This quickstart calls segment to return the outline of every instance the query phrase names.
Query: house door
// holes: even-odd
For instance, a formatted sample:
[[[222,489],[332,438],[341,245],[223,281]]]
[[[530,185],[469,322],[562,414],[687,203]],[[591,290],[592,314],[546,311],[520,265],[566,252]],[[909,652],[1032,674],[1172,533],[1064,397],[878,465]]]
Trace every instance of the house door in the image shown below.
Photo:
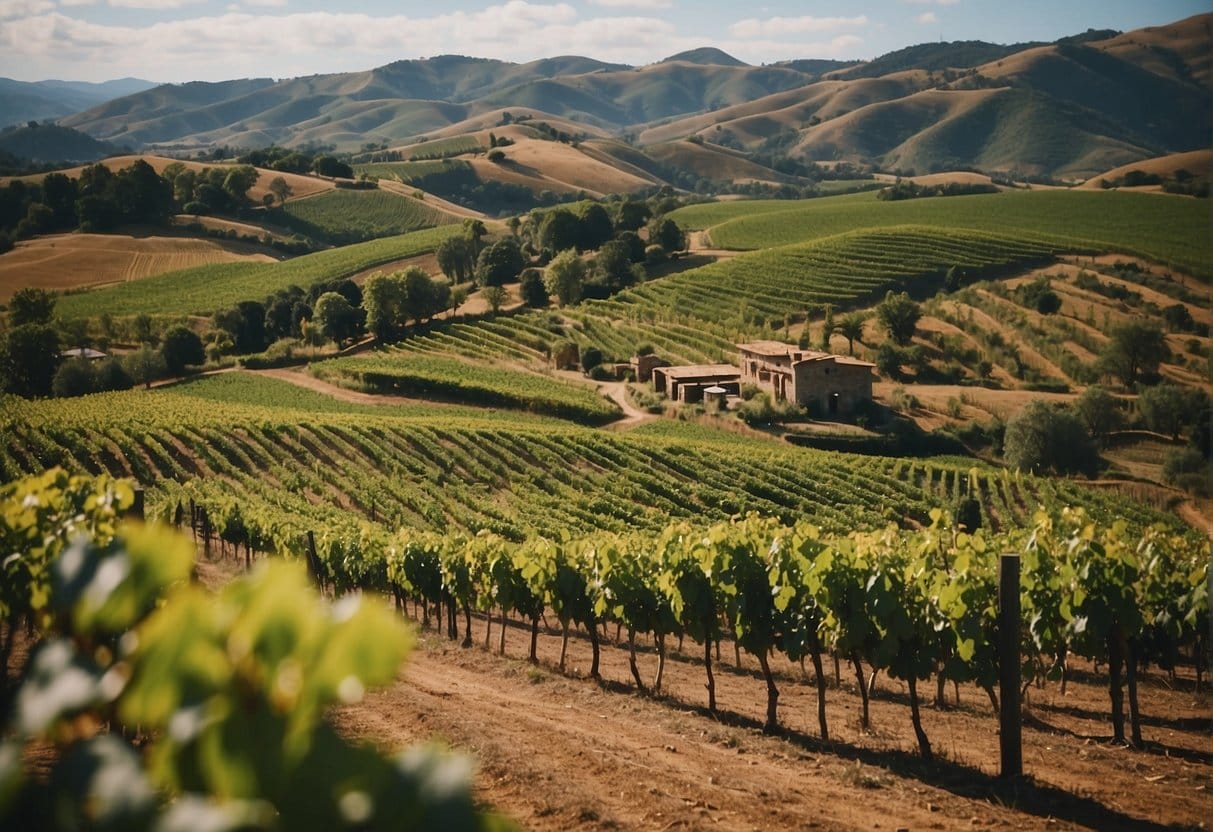
[[[839,393],[831,393],[828,398],[828,411],[830,416],[837,416],[839,409]]]

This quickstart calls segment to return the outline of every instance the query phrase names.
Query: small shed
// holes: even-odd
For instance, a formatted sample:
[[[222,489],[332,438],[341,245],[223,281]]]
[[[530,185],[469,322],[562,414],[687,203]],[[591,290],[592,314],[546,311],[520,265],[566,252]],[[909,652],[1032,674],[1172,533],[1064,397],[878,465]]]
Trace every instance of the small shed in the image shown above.
[[[684,403],[697,403],[702,401],[705,389],[715,386],[723,388],[728,392],[738,395],[740,388],[740,370],[732,365],[716,364],[653,368],[654,391],[668,395],[670,399]]]
[[[580,368],[580,353],[578,345],[571,341],[566,341],[556,345],[552,354],[552,360],[554,368],[560,370],[575,370]]]
[[[703,401],[705,408],[718,410],[724,408],[725,404],[725,399],[728,393],[727,389],[718,385],[714,385],[703,389]]]
[[[654,368],[668,366],[668,362],[651,353],[646,355],[634,355],[630,360],[632,370],[636,381],[640,383],[651,381]]]

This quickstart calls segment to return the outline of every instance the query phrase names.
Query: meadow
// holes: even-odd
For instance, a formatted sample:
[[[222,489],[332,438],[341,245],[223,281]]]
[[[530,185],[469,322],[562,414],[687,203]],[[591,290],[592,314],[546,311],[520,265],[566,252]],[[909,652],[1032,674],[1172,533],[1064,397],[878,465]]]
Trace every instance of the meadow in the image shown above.
[[[433,251],[440,242],[458,231],[458,226],[441,226],[434,228],[319,252],[274,263],[238,263],[216,264],[175,271],[112,287],[60,297],[56,307],[57,314],[66,319],[110,314],[116,316],[144,313],[155,315],[209,315],[218,309],[245,300],[259,300],[275,291],[294,285],[306,288],[315,283],[352,275],[371,267]]]
[[[1213,251],[1208,232],[1208,204],[1203,200],[1160,194],[1055,190],[1032,190],[983,195],[926,198],[886,202],[878,200],[873,192],[794,202],[768,200],[713,203],[686,207],[675,212],[672,218],[690,229],[707,229],[713,246],[739,250],[762,249],[810,241],[851,230],[908,224],[924,225],[953,230],[966,229],[1029,236],[1051,244],[1142,256],[1206,280],[1213,279]]]

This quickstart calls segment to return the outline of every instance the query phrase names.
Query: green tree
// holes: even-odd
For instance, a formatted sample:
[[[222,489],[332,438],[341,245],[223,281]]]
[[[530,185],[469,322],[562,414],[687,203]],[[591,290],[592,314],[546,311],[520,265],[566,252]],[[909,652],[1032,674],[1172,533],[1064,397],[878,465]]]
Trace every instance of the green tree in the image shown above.
[[[353,170],[349,164],[345,163],[330,155],[322,155],[314,159],[312,168],[317,175],[333,178],[342,178],[351,179],[355,176]]]
[[[494,315],[499,312],[507,298],[507,293],[503,286],[486,286],[481,293],[491,311]]]
[[[9,302],[8,309],[8,323],[11,328],[28,324],[49,324],[52,318],[57,296],[52,292],[43,289],[26,287],[19,289],[14,293]]]
[[[5,334],[0,350],[0,380],[5,391],[28,397],[50,395],[52,391],[52,381],[60,360],[60,343],[58,333],[50,325],[30,323],[14,327]]]
[[[1183,429],[1199,409],[1199,402],[1194,402],[1190,396],[1178,386],[1167,383],[1143,389],[1138,398],[1137,406],[1144,422],[1149,429],[1169,436],[1173,439],[1177,439]]]
[[[94,392],[97,388],[96,374],[91,362],[87,358],[80,357],[65,360],[55,372],[52,382],[52,392],[55,397],[64,398],[81,396]]]
[[[649,242],[661,245],[666,252],[680,251],[685,248],[685,234],[675,221],[669,218],[656,218],[648,224],[648,236]]]
[[[439,244],[435,253],[439,268],[452,282],[457,283],[465,282],[471,278],[475,267],[474,245],[470,237],[461,235],[448,238]]]
[[[1129,321],[1112,329],[1108,342],[1099,360],[1100,369],[1120,379],[1126,387],[1132,388],[1139,380],[1145,380],[1156,376],[1159,364],[1170,356],[1163,331],[1157,324],[1141,321]]]
[[[140,344],[153,344],[157,340],[154,330],[152,317],[146,313],[139,313],[132,321],[131,327],[133,339]]]
[[[848,355],[853,356],[855,340],[862,342],[866,320],[866,316],[859,312],[852,312],[843,317],[836,326],[836,331],[848,341]]]
[[[1008,464],[1021,470],[1037,473],[1052,471],[1058,474],[1079,473],[1094,475],[1098,464],[1098,456],[1087,429],[1073,411],[1037,400],[1031,402],[1008,421],[1004,439],[1004,456]]]
[[[238,206],[244,204],[247,200],[247,194],[256,182],[260,175],[256,168],[250,165],[239,165],[228,170],[223,179],[222,188]]]
[[[520,293],[523,301],[529,308],[541,308],[550,304],[550,298],[544,283],[542,271],[535,268],[528,268],[523,271],[520,277]]]
[[[96,368],[96,388],[99,392],[125,390],[129,389],[133,386],[134,382],[120,360],[116,357],[111,356],[100,361]]]
[[[544,284],[549,294],[555,296],[562,307],[576,304],[581,299],[585,275],[585,265],[578,255],[576,249],[571,248],[557,254],[548,265],[545,272]]]
[[[837,328],[834,318],[833,304],[826,303],[825,306],[823,326],[820,344],[821,350],[827,353],[831,351],[831,338]]]
[[[287,198],[292,195],[292,189],[283,176],[277,176],[270,182],[268,187],[269,191],[278,202],[280,204],[284,203]]]
[[[169,328],[164,335],[160,350],[169,376],[180,376],[187,366],[197,366],[203,364],[206,359],[204,348],[200,337],[190,328],[180,323]]]
[[[584,251],[597,249],[611,239],[614,231],[611,219],[605,208],[599,202],[583,202],[578,206],[577,217],[580,223],[580,233],[578,243],[579,249]]]
[[[594,259],[593,276],[595,281],[604,286],[610,294],[617,292],[633,284],[636,279],[631,258],[631,252],[627,243],[620,240],[611,240],[602,245]]]
[[[647,203],[630,199],[626,199],[617,206],[614,223],[616,231],[630,231],[634,232],[645,226],[651,217],[651,210]]]
[[[164,359],[160,352],[148,345],[144,345],[134,352],[127,355],[124,360],[124,365],[127,372],[134,384],[143,384],[146,388],[150,388],[152,382],[165,376],[167,369]]]
[[[255,301],[241,301],[235,307],[217,311],[213,317],[214,326],[231,334],[237,353],[244,354],[258,352],[264,349],[266,345],[265,309],[262,303]]]
[[[344,296],[336,292],[326,292],[319,297],[314,307],[313,323],[324,337],[335,342],[340,346],[356,337],[362,329],[360,310],[352,305]]]
[[[376,273],[369,277],[363,287],[362,304],[365,314],[365,327],[381,343],[391,343],[401,338],[404,322],[404,309],[406,301],[406,293],[403,279],[399,273],[390,274]]]
[[[545,212],[542,216],[539,226],[537,243],[540,249],[549,253],[561,252],[570,249],[579,249],[582,241],[581,222],[573,212],[563,207]]]
[[[912,300],[906,292],[894,293],[890,290],[883,301],[877,306],[877,317],[891,339],[896,343],[903,346],[909,344],[915,332],[917,323],[922,314],[920,305]]]
[[[413,319],[420,323],[426,321],[446,308],[449,298],[450,289],[447,284],[435,281],[421,268],[415,266],[407,269],[401,275],[404,287],[405,302],[404,311],[406,319]]]
[[[525,265],[519,244],[512,236],[496,241],[482,250],[477,260],[476,271],[476,281],[481,287],[492,286],[501,286],[516,279]]]
[[[1097,385],[1091,385],[1073,403],[1074,412],[1087,429],[1091,436],[1099,440],[1120,429],[1123,423],[1123,418],[1118,400],[1102,387]]]

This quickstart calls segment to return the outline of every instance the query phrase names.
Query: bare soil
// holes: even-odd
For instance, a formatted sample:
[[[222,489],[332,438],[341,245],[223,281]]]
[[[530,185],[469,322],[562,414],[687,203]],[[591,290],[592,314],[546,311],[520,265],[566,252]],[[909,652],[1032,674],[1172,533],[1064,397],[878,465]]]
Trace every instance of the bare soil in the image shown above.
[[[477,796],[487,804],[533,830],[596,829],[971,829],[975,828],[1124,829],[1201,828],[1213,809],[1213,712],[1207,694],[1195,694],[1187,676],[1173,683],[1160,673],[1148,674],[1142,689],[1146,746],[1138,751],[1110,743],[1106,687],[1086,668],[1076,671],[1064,698],[1057,686],[1030,690],[1025,711],[1024,756],[1028,779],[1015,785],[999,781],[997,723],[985,695],[963,686],[959,707],[949,687],[946,710],[924,709],[924,724],[939,759],[926,764],[917,753],[904,684],[879,676],[872,705],[872,730],[860,730],[852,670],[844,665],[840,687],[827,658],[829,743],[818,740],[815,689],[800,668],[778,659],[781,733],[761,732],[766,692],[754,658],[743,653],[739,669],[726,642],[716,676],[719,714],[706,711],[701,649],[689,641],[668,663],[663,695],[636,693],[623,646],[603,646],[602,680],[586,678],[591,648],[583,634],[570,642],[567,674],[558,671],[560,634],[541,628],[538,666],[525,661],[529,633],[518,625],[509,626],[505,658],[484,650],[485,621],[473,618],[474,648],[463,649],[428,629],[394,685],[336,714],[339,727],[391,750],[437,737],[477,760]],[[652,676],[656,658],[647,650],[638,659],[646,682]],[[499,631],[495,621],[490,636],[495,647]]]

